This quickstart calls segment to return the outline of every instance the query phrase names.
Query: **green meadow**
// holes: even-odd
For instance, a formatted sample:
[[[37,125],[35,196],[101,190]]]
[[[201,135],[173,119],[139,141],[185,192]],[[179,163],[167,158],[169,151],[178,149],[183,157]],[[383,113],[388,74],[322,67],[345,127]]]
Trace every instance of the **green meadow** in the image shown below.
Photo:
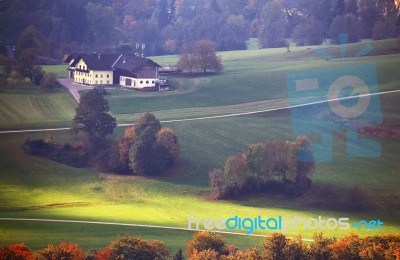
[[[222,168],[227,156],[245,152],[249,144],[270,140],[293,140],[290,113],[286,109],[274,112],[224,118],[179,122],[166,122],[162,125],[172,128],[181,143],[182,155],[178,163],[170,170],[159,177],[149,178],[133,176],[120,176],[91,169],[77,169],[42,158],[28,155],[22,149],[22,144],[28,138],[47,138],[50,134],[57,143],[76,142],[81,138],[69,135],[68,131],[46,131],[33,133],[5,134],[0,135],[0,218],[24,218],[59,219],[151,225],[186,228],[189,214],[195,214],[195,219],[209,217],[213,218],[244,217],[276,217],[335,218],[348,217],[352,223],[364,219],[368,220],[379,219],[384,222],[384,230],[351,229],[361,235],[400,233],[400,195],[398,191],[400,164],[398,160],[399,141],[377,140],[382,148],[382,156],[375,158],[346,158],[347,139],[344,131],[334,133],[333,161],[329,163],[318,163],[312,177],[313,185],[310,194],[314,194],[323,184],[330,184],[343,196],[347,188],[358,185],[363,189],[367,198],[367,207],[363,210],[355,212],[326,209],[319,204],[316,196],[311,195],[293,199],[275,195],[258,195],[232,201],[216,201],[208,199],[208,172],[215,167]],[[185,75],[170,76],[176,91],[165,93],[145,93],[116,89],[106,90],[112,112],[120,122],[132,122],[143,112],[152,111],[162,120],[168,120],[202,117],[262,110],[288,105],[285,76],[288,72],[319,69],[352,64],[372,63],[376,65],[380,91],[394,90],[400,88],[400,76],[397,72],[400,62],[400,55],[392,53],[394,41],[373,42],[375,55],[364,57],[357,61],[327,61],[314,54],[315,47],[293,47],[289,53],[285,49],[240,51],[222,53],[225,68],[222,74],[196,75],[192,77]],[[104,247],[111,241],[126,233],[145,238],[164,240],[172,252],[185,247],[185,242],[193,236],[193,231],[171,230],[166,229],[95,224],[0,221],[0,245],[23,242],[35,250],[65,240],[76,242],[85,249]],[[25,86],[0,89],[0,111],[0,129],[69,126],[77,102],[66,92],[44,93],[39,89]],[[398,103],[400,93],[381,95],[382,112],[384,123],[398,124],[400,115]],[[228,241],[244,249],[261,243],[263,238],[237,235],[224,235]],[[311,106],[307,111],[309,117],[304,124],[320,124],[318,118],[325,112]],[[300,234],[306,239],[311,239],[314,231],[298,229],[285,232],[290,236]],[[160,64],[176,63],[177,56],[153,57]],[[326,236],[342,237],[350,231],[324,230]],[[355,55],[364,43],[349,46],[348,54]],[[339,46],[326,46],[336,58],[340,52]],[[45,69],[62,74],[62,66],[52,66]],[[118,128],[113,136],[117,138],[122,136],[123,128]],[[318,97],[297,101],[300,102],[315,101]],[[266,235],[266,231],[254,231],[255,234]],[[30,105],[36,102],[42,105]]]

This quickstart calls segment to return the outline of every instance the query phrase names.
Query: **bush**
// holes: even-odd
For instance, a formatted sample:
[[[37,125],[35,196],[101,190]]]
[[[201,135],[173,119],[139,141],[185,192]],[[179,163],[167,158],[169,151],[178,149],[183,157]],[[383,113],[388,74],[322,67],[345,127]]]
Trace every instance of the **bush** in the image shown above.
[[[55,73],[45,73],[41,79],[40,82],[40,86],[41,86],[43,90],[50,91],[56,88],[60,88],[61,86],[57,79],[57,77]]]
[[[30,140],[30,138],[28,138],[23,145],[23,148],[25,152],[31,155],[43,156],[47,156],[51,149],[50,144],[41,139]]]

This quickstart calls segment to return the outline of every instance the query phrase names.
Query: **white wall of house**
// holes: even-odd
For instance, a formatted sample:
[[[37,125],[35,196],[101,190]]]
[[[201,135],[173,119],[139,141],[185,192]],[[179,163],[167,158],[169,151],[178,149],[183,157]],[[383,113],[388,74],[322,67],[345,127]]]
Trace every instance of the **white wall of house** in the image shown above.
[[[140,79],[127,77],[123,76],[120,76],[120,85],[123,86],[134,88],[154,87],[155,87],[155,85],[156,79],[146,79],[138,78]],[[130,82],[130,86],[129,84]]]

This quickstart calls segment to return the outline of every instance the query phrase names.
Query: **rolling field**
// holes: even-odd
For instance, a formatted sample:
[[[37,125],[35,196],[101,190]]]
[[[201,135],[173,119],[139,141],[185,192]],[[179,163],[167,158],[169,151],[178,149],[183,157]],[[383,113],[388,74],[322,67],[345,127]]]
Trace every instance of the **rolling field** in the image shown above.
[[[290,199],[279,196],[252,197],[235,201],[214,201],[206,199],[208,172],[215,167],[221,168],[229,155],[245,152],[249,144],[270,140],[293,140],[289,110],[228,118],[166,123],[162,126],[171,127],[176,134],[182,146],[182,157],[176,166],[161,177],[151,178],[128,176],[118,176],[90,169],[77,169],[38,157],[26,155],[21,146],[27,138],[46,138],[51,134],[56,143],[73,142],[79,140],[65,131],[0,135],[0,218],[42,218],[143,224],[186,228],[189,214],[196,214],[195,218],[208,217],[274,217],[315,217],[333,218],[349,217],[352,221],[380,219],[384,222],[384,231],[352,230],[361,235],[384,233],[400,233],[400,194],[398,190],[400,166],[398,159],[399,141],[379,140],[382,148],[382,156],[377,158],[347,158],[345,153],[347,142],[345,133],[339,132],[334,135],[334,161],[330,163],[319,163],[312,177],[314,190],[328,183],[341,192],[356,184],[362,187],[368,199],[368,208],[359,212],[334,211],[321,208],[312,196]],[[305,47],[293,48],[291,53],[282,53],[283,49],[269,50],[254,50],[222,53],[225,61],[225,71],[219,75],[203,75],[193,78],[178,76],[172,79],[179,89],[175,92],[154,94],[120,90],[108,90],[108,96],[113,114],[117,116],[119,122],[131,122],[143,111],[155,111],[159,118],[165,120],[246,112],[288,105],[285,78],[287,72],[330,67],[332,63],[321,59],[307,59],[310,50]],[[185,242],[193,236],[192,231],[86,224],[0,221],[0,246],[22,241],[35,250],[65,240],[76,242],[85,249],[103,247],[120,235],[127,233],[149,239],[163,239],[172,252],[185,247]],[[0,128],[38,127],[44,125],[54,126],[65,124],[72,118],[76,104],[72,97],[65,93],[43,94],[37,89],[1,89],[0,101],[8,105],[0,108],[0,116],[5,114],[12,119],[0,117]],[[349,64],[373,63],[377,66],[380,91],[400,89],[400,75],[396,74],[400,59],[399,53],[390,55],[365,57]],[[399,93],[381,96],[383,118],[385,123],[398,124],[400,118]],[[262,238],[257,237],[226,235],[227,241],[245,249],[256,244],[261,245]],[[310,119],[305,124],[318,123],[318,117],[323,113],[318,106],[312,106],[306,111]],[[314,230],[292,230],[286,232],[291,236],[299,233],[308,240],[312,237]],[[349,231],[325,230],[324,235],[341,237]],[[390,41],[383,41],[374,50],[382,52],[391,48]],[[176,57],[154,58],[161,64],[176,62]],[[31,100],[41,100],[41,104],[28,109],[25,104],[37,102]],[[360,45],[351,45],[348,53],[356,53]],[[316,96],[299,102],[315,101],[321,97]],[[121,137],[123,129],[119,128],[113,136]],[[338,62],[333,66],[340,66],[347,63]],[[257,230],[256,234],[267,234]],[[339,49],[330,47],[333,52]]]
[[[9,129],[34,128],[41,127],[54,127],[69,126],[72,118],[75,113],[76,102],[70,94],[66,91],[50,93],[43,92],[39,87],[24,83],[19,86],[15,86],[14,88],[0,88],[0,129],[4,130]]]

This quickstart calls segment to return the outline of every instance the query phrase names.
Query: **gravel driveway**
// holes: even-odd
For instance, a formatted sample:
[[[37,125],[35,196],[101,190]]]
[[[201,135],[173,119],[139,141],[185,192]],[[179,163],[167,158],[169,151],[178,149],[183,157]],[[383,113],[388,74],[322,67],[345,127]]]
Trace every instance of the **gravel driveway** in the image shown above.
[[[71,78],[58,78],[58,82],[62,85],[66,87],[72,95],[77,101],[79,104],[80,96],[79,91],[92,89],[94,87],[80,84],[73,82],[73,79]]]

